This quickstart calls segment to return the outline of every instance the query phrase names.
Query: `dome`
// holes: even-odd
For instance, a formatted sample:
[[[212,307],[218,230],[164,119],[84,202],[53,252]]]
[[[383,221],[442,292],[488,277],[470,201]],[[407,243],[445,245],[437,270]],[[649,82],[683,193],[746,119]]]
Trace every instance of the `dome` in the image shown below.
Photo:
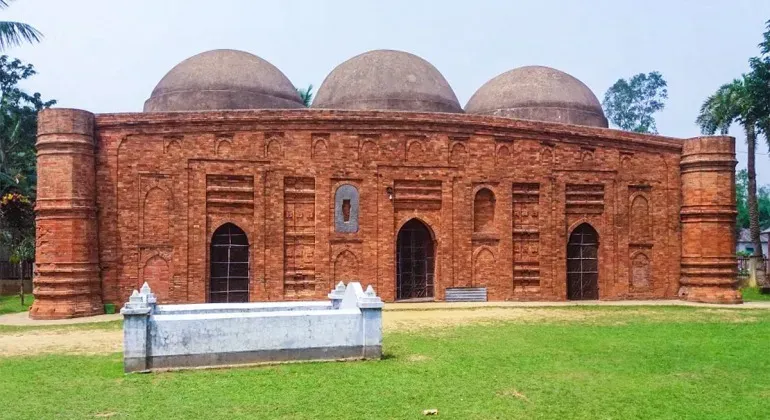
[[[295,88],[285,75],[270,63],[252,54],[240,51],[223,49],[204,52],[191,57],[176,65],[161,79],[144,105],[144,112],[183,111],[237,109],[300,108],[304,106]]]
[[[508,71],[490,80],[477,90],[465,107],[466,113],[492,115],[506,117],[600,127],[608,127],[608,123],[598,99],[588,87],[579,80],[568,74],[552,68],[540,66],[525,66]]]
[[[418,56],[404,52],[389,50],[373,50],[354,57],[337,66],[326,78],[318,89],[312,107],[320,108],[367,110],[388,110],[461,113],[462,109],[453,91],[446,80],[434,66]]]

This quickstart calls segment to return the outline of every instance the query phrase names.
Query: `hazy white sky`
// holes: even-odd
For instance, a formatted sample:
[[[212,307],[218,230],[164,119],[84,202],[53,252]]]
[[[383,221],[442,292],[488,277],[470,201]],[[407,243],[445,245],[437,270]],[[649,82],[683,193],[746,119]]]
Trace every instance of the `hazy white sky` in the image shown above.
[[[660,71],[668,82],[670,96],[665,110],[656,117],[660,133],[678,137],[696,136],[699,131],[693,122],[702,100],[722,84],[748,70],[747,58],[758,53],[756,47],[770,14],[770,0],[579,0],[487,1],[481,0],[293,1],[221,0],[217,2],[190,0],[18,0],[0,14],[0,19],[29,22],[46,35],[41,44],[10,49],[5,53],[36,65],[39,74],[24,87],[60,101],[58,106],[82,108],[94,112],[139,111],[155,85],[177,62],[197,53],[214,48],[240,49],[256,54],[278,66],[296,86],[318,85],[336,65],[361,52],[381,48],[397,49],[415,53],[435,65],[449,81],[463,106],[477,88],[493,76],[515,67],[534,64],[551,66],[569,73],[585,82],[600,98],[616,79],[654,70]],[[761,183],[770,184],[770,160],[766,143],[759,146],[758,170]],[[730,133],[738,137],[739,166],[745,166],[746,147],[738,126]]]

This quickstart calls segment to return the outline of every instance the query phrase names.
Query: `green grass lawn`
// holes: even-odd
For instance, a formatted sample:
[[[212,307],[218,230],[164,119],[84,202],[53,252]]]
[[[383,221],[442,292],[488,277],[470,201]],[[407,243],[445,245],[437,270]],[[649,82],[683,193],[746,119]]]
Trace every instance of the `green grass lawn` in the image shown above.
[[[260,367],[123,375],[121,355],[87,356],[54,355],[0,358],[0,418],[213,418],[280,418],[303,419],[332,418],[423,418],[422,409],[438,408],[440,418],[481,419],[500,418],[595,419],[668,418],[672,419],[767,418],[770,413],[770,358],[766,357],[770,335],[770,311],[744,310],[707,310],[691,308],[574,308],[575,321],[489,323],[386,334],[384,361],[291,364]],[[591,311],[602,311],[606,318],[580,318]]]
[[[761,294],[758,287],[752,288],[742,288],[741,290],[744,301],[748,302],[755,301],[770,301],[770,294]]]
[[[32,294],[25,294],[24,299],[24,304],[22,307],[19,295],[5,296],[0,296],[0,315],[4,314],[21,312],[28,311],[33,302],[34,298]]]

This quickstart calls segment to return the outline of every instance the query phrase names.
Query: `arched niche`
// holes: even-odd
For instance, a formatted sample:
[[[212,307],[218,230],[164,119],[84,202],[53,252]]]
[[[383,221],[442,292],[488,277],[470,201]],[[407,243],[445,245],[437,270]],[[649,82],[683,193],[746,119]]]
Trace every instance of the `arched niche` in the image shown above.
[[[170,289],[171,275],[168,262],[159,255],[155,255],[147,260],[142,271],[143,281],[148,283],[160,303],[168,303],[169,293]]]
[[[476,192],[474,200],[474,208],[473,215],[474,225],[473,223],[474,232],[490,232],[494,231],[495,205],[495,195],[489,188],[481,188]]]
[[[630,229],[630,238],[632,242],[647,242],[652,240],[650,217],[649,202],[647,198],[643,195],[640,194],[633,197],[631,206]]]
[[[354,233],[359,231],[359,196],[358,189],[354,186],[350,184],[343,184],[338,187],[335,193],[334,210],[335,232],[342,233]]]
[[[147,192],[144,200],[142,214],[142,237],[145,242],[155,244],[167,242],[169,237],[170,207],[170,202],[167,192],[160,188],[154,187]]]

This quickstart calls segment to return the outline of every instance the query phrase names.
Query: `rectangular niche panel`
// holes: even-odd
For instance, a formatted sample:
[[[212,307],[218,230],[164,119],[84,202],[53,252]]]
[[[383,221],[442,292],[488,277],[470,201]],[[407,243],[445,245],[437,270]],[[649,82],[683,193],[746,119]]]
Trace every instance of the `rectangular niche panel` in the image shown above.
[[[540,193],[538,183],[513,183],[513,190],[513,257],[513,272],[514,292],[532,287],[539,287],[540,283],[539,251],[540,243],[539,203]]]
[[[315,243],[315,180],[311,178],[300,178],[286,177],[284,183],[284,201],[285,205],[284,236],[284,289],[286,297],[298,297],[312,295],[315,289],[314,251]]]

